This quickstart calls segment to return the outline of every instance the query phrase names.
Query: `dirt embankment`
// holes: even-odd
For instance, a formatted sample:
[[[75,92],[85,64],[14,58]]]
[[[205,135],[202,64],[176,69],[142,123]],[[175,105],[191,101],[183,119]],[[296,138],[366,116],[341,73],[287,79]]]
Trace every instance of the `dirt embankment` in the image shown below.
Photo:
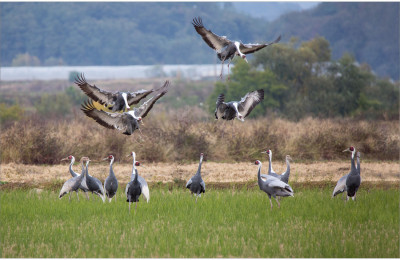
[[[46,165],[27,165],[10,163],[1,165],[0,181],[16,185],[23,184],[30,186],[40,187],[49,183],[59,183],[65,181],[71,177],[68,170],[68,164],[50,166]],[[290,183],[294,183],[303,184],[311,182],[317,183],[328,182],[335,182],[342,176],[348,173],[350,169],[350,164],[348,161],[342,162],[333,161],[331,162],[303,163],[292,163],[291,168]],[[258,167],[251,163],[225,163],[203,162],[202,169],[202,177],[206,183],[222,184],[235,183],[242,183],[256,181]],[[138,167],[139,174],[145,178],[149,183],[183,183],[190,179],[196,172],[199,163],[187,164],[155,163],[150,164],[143,164]],[[363,182],[390,183],[400,183],[400,168],[398,162],[365,162],[361,164],[361,173]],[[121,164],[115,163],[113,169],[119,182],[122,184],[129,182],[130,177],[132,170],[132,164]],[[109,170],[108,164],[104,163],[94,163],[89,166],[89,173],[103,181],[108,176]],[[274,163],[273,168],[277,173],[281,173],[286,170],[286,165],[279,163]],[[268,162],[264,162],[262,169],[262,174],[267,172]],[[80,167],[76,165],[72,168],[80,174],[81,170]]]

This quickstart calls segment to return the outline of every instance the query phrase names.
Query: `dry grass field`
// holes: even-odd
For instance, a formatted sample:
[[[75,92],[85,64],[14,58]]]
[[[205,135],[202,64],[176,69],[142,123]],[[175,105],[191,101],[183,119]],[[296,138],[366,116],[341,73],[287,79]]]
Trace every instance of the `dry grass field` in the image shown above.
[[[68,164],[50,165],[27,165],[10,163],[1,165],[1,171],[0,180],[9,183],[23,183],[29,186],[40,187],[49,183],[61,183],[72,177],[68,171]],[[312,163],[296,162],[291,162],[291,174],[290,183],[325,182],[335,182],[342,176],[348,173],[350,169],[350,161],[328,161],[324,162],[316,162]],[[230,163],[218,163],[205,161],[202,166],[202,176],[206,183],[239,183],[252,181],[256,181],[257,168],[252,162]],[[186,181],[190,179],[197,170],[198,163],[179,164],[165,163],[145,163],[138,168],[139,174],[145,178],[149,183],[169,183]],[[400,179],[400,172],[398,162],[362,162],[362,181],[367,182],[382,182],[399,183]],[[120,183],[128,183],[132,169],[132,165],[125,163],[114,163],[113,169]],[[109,172],[109,167],[107,162],[99,163],[93,162],[89,167],[89,173],[103,181],[104,181]],[[278,162],[273,162],[273,167],[276,172],[283,172],[286,168],[285,164]],[[264,161],[262,171],[266,174],[268,166],[268,161]],[[73,168],[75,172],[81,172],[79,167],[76,163]]]

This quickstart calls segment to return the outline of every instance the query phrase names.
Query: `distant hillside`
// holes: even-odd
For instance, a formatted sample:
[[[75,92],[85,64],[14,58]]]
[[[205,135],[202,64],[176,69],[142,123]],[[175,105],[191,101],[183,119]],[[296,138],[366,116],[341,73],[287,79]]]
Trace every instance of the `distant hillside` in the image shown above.
[[[343,53],[348,52],[354,55],[357,61],[368,63],[377,74],[383,76],[389,76],[397,80],[399,79],[399,3],[393,2],[325,2],[310,10],[286,14],[272,23],[268,28],[268,32],[282,31],[286,42],[292,36],[298,37],[302,40],[308,40],[317,36],[323,36],[329,41],[332,49],[332,54],[334,59],[341,57]]]
[[[0,2],[0,40],[1,66],[42,65],[71,65],[75,66],[86,65],[146,65],[169,64],[209,64],[217,61],[213,51],[204,43],[191,24],[193,17],[201,16],[205,26],[220,35],[226,35],[231,39],[246,42],[267,42],[282,33],[282,42],[288,42],[293,35],[305,41],[317,36],[324,36],[330,43],[334,60],[341,57],[344,52],[353,53],[357,61],[369,63],[373,70],[381,76],[390,76],[395,79],[399,79],[399,3],[393,2],[380,3],[376,2],[325,2],[309,10],[289,13],[271,23],[262,18],[255,18],[237,10],[234,3],[199,2]],[[261,3],[245,3],[257,6]]]
[[[31,2],[15,3],[1,3],[0,5],[1,25],[1,55],[2,65],[11,65],[14,58],[19,54],[27,53],[38,58],[40,65],[52,65],[59,63],[63,63],[67,65],[141,65],[164,64],[189,64],[214,63],[216,58],[212,49],[207,46],[193,28],[191,22],[194,17],[202,16],[204,25],[220,35],[228,34],[230,38],[251,42],[263,40],[268,22],[239,13],[233,8],[225,7],[217,3],[197,2],[51,2],[35,3]],[[20,57],[23,63],[25,57]]]
[[[266,19],[268,21],[272,21],[278,18],[282,15],[290,12],[297,11],[299,12],[303,10],[311,8],[317,5],[319,2],[232,2],[233,6],[235,7],[237,11],[241,13],[248,14],[254,17]]]

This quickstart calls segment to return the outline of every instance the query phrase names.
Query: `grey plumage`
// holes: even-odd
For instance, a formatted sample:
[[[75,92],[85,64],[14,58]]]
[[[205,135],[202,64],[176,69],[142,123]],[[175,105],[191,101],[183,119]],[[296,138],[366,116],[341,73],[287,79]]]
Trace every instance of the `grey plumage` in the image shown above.
[[[81,174],[74,177],[73,177],[65,182],[62,187],[59,194],[59,199],[60,199],[65,195],[67,194],[75,191],[77,193],[77,197],[79,201],[78,190],[79,188],[83,179],[84,175]],[[85,162],[88,163],[89,159],[85,157],[83,157],[82,156],[81,161],[83,165]],[[72,196],[69,196],[69,202],[71,197]]]
[[[261,179],[261,171],[262,163],[258,160],[254,163],[259,166],[258,171],[258,183],[260,190],[264,191],[267,194],[270,201],[271,209],[273,208],[271,197],[274,197],[278,205],[280,208],[280,204],[276,197],[276,196],[285,197],[290,196],[294,197],[294,193],[291,187],[277,178],[270,175],[266,175],[266,180]]]
[[[244,118],[248,116],[253,109],[264,99],[264,89],[253,91],[248,93],[239,101],[224,102],[224,94],[220,94],[217,99],[216,106],[215,115],[216,119],[232,120],[236,118],[244,122]]]
[[[137,162],[136,159],[136,154],[135,152],[131,152],[127,157],[132,156],[133,158],[133,164],[131,176],[130,181],[127,185],[125,190],[125,194],[127,197],[129,186],[130,188],[131,183],[137,175],[138,181],[140,185],[141,189],[141,193],[144,197],[146,199],[147,203],[149,203],[150,197],[149,188],[147,183],[143,177],[139,175],[138,176],[138,172],[136,166],[140,166],[140,162]]]
[[[133,180],[129,183],[129,186],[127,186],[127,201],[129,204],[129,213],[130,211],[131,202],[135,202],[135,211],[137,207],[137,203],[139,200],[139,198],[142,193],[141,185],[140,184],[138,180],[138,174],[136,169],[136,173]]]
[[[71,160],[69,167],[69,171],[72,177],[74,177],[79,176],[84,173],[85,168],[85,166],[82,162],[82,172],[83,173],[79,174],[74,171],[73,171],[72,167],[75,161],[75,157],[71,155],[65,158],[61,159],[61,161],[67,160]],[[85,176],[83,176],[83,178],[79,187],[79,190],[82,190],[85,194],[87,199],[89,199],[88,194],[88,189],[85,182]]]
[[[290,175],[290,161],[293,159],[289,156],[291,155],[286,155],[285,159],[286,163],[287,166],[286,171],[281,174],[278,174],[273,170],[272,165],[272,151],[270,150],[266,150],[261,153],[265,153],[267,154],[269,158],[269,162],[268,175],[272,176],[277,178],[285,183],[288,183]],[[261,174],[262,179],[263,178],[267,178],[265,174]]]
[[[101,104],[106,106],[114,112],[123,111],[130,108],[131,105],[139,103],[141,99],[145,98],[150,94],[155,91],[154,89],[148,90],[139,90],[135,92],[122,91],[112,92],[100,89],[97,86],[88,84],[83,74],[77,76],[75,80],[75,84],[77,84],[85,94],[93,100]]]
[[[343,152],[347,152],[347,151],[351,152],[351,168],[349,173],[340,178],[336,185],[332,194],[332,198],[333,197],[341,193],[346,191],[347,193],[347,201],[350,196],[354,200],[355,200],[356,194],[361,183],[360,171],[356,166],[354,160],[354,156],[356,152],[356,150],[352,145],[351,147],[343,151]],[[359,158],[357,164],[359,168]]]
[[[239,56],[247,62],[246,55],[247,54],[253,53],[275,43],[279,42],[281,38],[281,35],[274,41],[269,43],[263,44],[250,44],[244,44],[238,41],[233,41],[229,40],[226,36],[219,36],[212,32],[212,31],[205,28],[200,17],[193,19],[192,24],[197,32],[202,38],[206,43],[207,45],[216,51],[218,57],[221,61],[221,72],[220,77],[222,77],[223,65],[226,60],[229,60],[228,69],[230,64],[232,60],[235,56]]]
[[[113,155],[109,155],[109,156],[103,159],[104,160],[110,160],[110,165],[109,174],[105,180],[104,185],[105,194],[108,198],[110,203],[112,199],[116,194],[118,189],[118,181],[113,170],[114,157]]]
[[[88,163],[87,161],[86,171],[85,169],[86,184],[90,192],[91,192],[97,195],[105,202],[105,194],[102,182],[98,179],[88,174]]]
[[[117,129],[123,132],[123,134],[130,135],[136,130],[139,129],[139,122],[141,123],[143,118],[146,117],[149,112],[157,100],[159,99],[168,92],[169,81],[166,81],[163,86],[159,90],[156,95],[152,97],[145,102],[139,107],[127,112],[121,113],[111,113],[101,110],[97,110],[94,106],[92,100],[88,100],[82,105],[81,109],[85,114],[87,116],[93,119],[98,123],[103,126],[110,129]]]
[[[197,198],[200,197],[201,197],[201,193],[205,193],[205,183],[201,177],[201,169],[203,158],[203,153],[201,153],[200,156],[200,160],[199,164],[198,169],[195,175],[187,182],[186,187],[187,188],[191,191],[191,194],[194,194],[196,197],[196,204],[197,202]]]

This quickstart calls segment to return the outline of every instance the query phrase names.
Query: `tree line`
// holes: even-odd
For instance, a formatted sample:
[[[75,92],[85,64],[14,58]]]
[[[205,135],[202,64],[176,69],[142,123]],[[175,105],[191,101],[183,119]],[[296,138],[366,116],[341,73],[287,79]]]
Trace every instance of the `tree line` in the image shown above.
[[[231,39],[246,42],[266,42],[282,34],[282,42],[288,42],[292,36],[297,37],[303,41],[307,41],[319,35],[324,37],[330,42],[334,59],[339,59],[345,52],[349,52],[359,61],[368,63],[375,72],[382,76],[389,76],[398,81],[399,76],[399,3],[332,3],[321,3],[315,8],[306,11],[289,13],[272,22],[251,17],[239,12],[228,3],[224,4],[213,2],[123,2],[115,3],[97,2],[87,3],[83,2],[9,3],[1,2],[0,6],[1,26],[0,35],[2,40],[1,49],[3,66],[46,65],[121,65],[188,64],[215,63],[213,52],[194,31],[191,21],[194,17],[201,16],[205,26],[220,35],[226,35]]]
[[[224,92],[226,101],[239,100],[248,92],[263,88],[265,92],[265,100],[254,109],[250,116],[255,117],[272,114],[292,120],[298,120],[309,116],[323,118],[346,117],[353,117],[373,119],[399,119],[399,82],[393,82],[387,79],[383,79],[375,75],[368,64],[359,64],[352,55],[346,53],[337,60],[332,60],[329,42],[324,37],[318,37],[309,41],[300,43],[298,39],[293,38],[289,43],[283,43],[270,46],[259,52],[254,54],[254,58],[250,64],[238,59],[233,69],[230,81],[222,82],[217,82],[214,90],[208,98],[209,113],[214,113],[215,103],[219,94]]]

